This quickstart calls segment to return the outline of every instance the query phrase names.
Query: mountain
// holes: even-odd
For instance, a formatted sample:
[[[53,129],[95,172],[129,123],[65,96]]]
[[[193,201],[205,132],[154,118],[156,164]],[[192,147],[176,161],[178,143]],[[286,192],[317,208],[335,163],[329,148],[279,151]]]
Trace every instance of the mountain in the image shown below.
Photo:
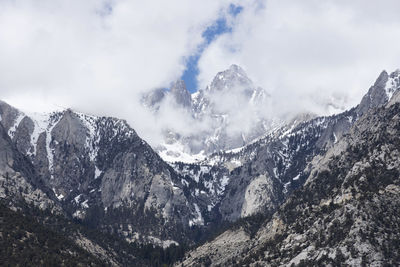
[[[210,120],[213,127],[196,135],[185,136],[171,130],[168,134],[170,144],[157,152],[138,136],[126,121],[114,118],[90,116],[69,109],[46,114],[25,113],[0,101],[0,196],[1,212],[12,218],[24,216],[33,222],[37,238],[48,240],[49,244],[55,241],[42,233],[47,230],[70,242],[66,247],[58,247],[59,254],[69,250],[79,256],[89,252],[92,264],[98,259],[112,265],[154,265],[169,264],[181,256],[186,245],[198,245],[224,229],[228,229],[214,239],[191,251],[183,262],[186,265],[228,264],[274,264],[327,263],[338,260],[344,255],[350,264],[360,263],[364,255],[350,250],[349,241],[382,256],[363,258],[368,263],[385,262],[386,253],[392,261],[387,264],[396,264],[397,254],[387,251],[387,247],[398,245],[386,235],[393,234],[396,239],[397,217],[390,213],[397,208],[397,118],[400,95],[399,71],[389,74],[383,71],[357,107],[336,115],[319,117],[305,113],[284,121],[258,116],[249,129],[259,129],[259,133],[248,139],[244,131],[234,132],[234,123],[245,126],[237,115],[247,110],[257,113],[269,100],[268,93],[252,84],[240,67],[234,66],[218,74],[209,86],[193,96],[188,93],[183,82],[176,82],[169,91],[159,90],[146,100],[158,113],[165,100],[188,112],[194,121]],[[378,237],[370,244],[360,243],[358,232],[345,240],[328,241],[322,238],[324,230],[334,237],[339,234],[331,229],[336,224],[342,230],[349,213],[353,214],[353,221],[366,223],[368,227],[362,230],[372,232],[370,227],[382,231],[388,243],[382,243]],[[161,156],[185,150],[197,142],[198,147],[188,152],[199,151],[207,156],[190,163],[178,161],[166,163]],[[25,223],[19,226],[23,233],[13,231],[8,242],[15,244],[33,231]],[[394,219],[394,228],[380,224],[377,211]],[[233,102],[243,108],[234,110],[223,99],[235,96]],[[352,200],[351,205],[343,210],[343,202]],[[369,187],[375,188],[380,195],[370,194]],[[29,244],[36,250],[38,243],[31,239]],[[2,229],[8,229],[10,221],[6,222]],[[343,182],[351,175],[350,184]],[[239,141],[232,141],[235,134]],[[376,182],[377,177],[385,182]],[[388,210],[383,209],[387,202]]]
[[[230,218],[247,217],[238,221],[234,226],[211,241],[188,253],[181,266],[206,265],[240,266],[245,265],[259,266],[298,265],[302,266],[336,264],[379,266],[400,264],[398,237],[400,217],[396,213],[400,203],[398,195],[399,189],[398,139],[400,103],[399,73],[395,72],[390,75],[383,71],[358,106],[344,113],[329,117],[316,118],[276,137],[267,137],[251,147],[246,147],[241,153],[246,153],[246,149],[253,152],[255,156],[242,166],[238,176],[231,178],[234,183],[229,183],[225,193],[231,197],[226,203],[227,213]],[[235,158],[236,154],[220,154],[226,163]]]
[[[263,135],[273,128],[282,125],[282,120],[269,118],[264,111],[270,100],[270,95],[263,89],[254,85],[242,68],[234,64],[228,69],[218,73],[210,84],[204,89],[191,94],[187,90],[183,80],[174,83],[169,91],[165,91],[161,94],[159,89],[152,91],[142,97],[142,104],[157,113],[161,106],[165,105],[174,108],[183,108],[192,119],[191,123],[201,129],[196,133],[184,133],[178,129],[165,129],[165,142],[159,145],[156,149],[164,160],[171,162],[177,161],[194,162],[215,152],[237,148],[245,145],[249,142]]]
[[[191,98],[191,96],[189,92],[186,88],[186,86],[183,80],[177,80],[172,86],[170,90],[170,93],[176,103],[177,104],[185,108],[191,108],[192,103]]]
[[[225,232],[214,240],[192,251],[181,266],[206,265],[208,261],[214,265],[244,266],[242,265],[261,266],[295,265],[300,266],[332,265],[373,266],[396,265],[400,263],[399,244],[400,217],[397,212],[400,204],[399,194],[400,190],[398,150],[400,142],[398,133],[400,125],[400,104],[396,102],[367,112],[354,124],[348,134],[331,147],[324,155],[315,158],[311,165],[311,171],[303,187],[295,191],[273,215],[255,225],[248,220]]]
[[[35,174],[49,193],[68,214],[108,233],[117,233],[129,241],[140,240],[166,246],[180,242],[187,242],[187,233],[190,227],[190,222],[198,218],[198,211],[196,206],[188,201],[188,193],[184,192],[180,176],[153,151],[151,147],[136,134],[125,121],[112,118],[88,116],[71,110],[66,110],[49,114],[25,114],[1,101],[0,106],[1,123],[18,151],[23,155],[29,170]]]
[[[112,266],[124,265],[128,262],[140,264],[150,262],[147,258],[141,256],[137,258],[136,254],[146,250],[137,245],[131,246],[124,240],[112,238],[100,232],[77,223],[73,220],[57,197],[56,193],[47,186],[45,181],[37,173],[29,158],[23,155],[12,141],[9,134],[15,133],[13,128],[8,133],[2,123],[0,125],[0,256],[2,265],[82,265],[99,266],[104,264]],[[17,115],[17,111],[3,102],[1,104],[4,123],[9,129],[9,125],[4,118],[9,118],[12,114]]]

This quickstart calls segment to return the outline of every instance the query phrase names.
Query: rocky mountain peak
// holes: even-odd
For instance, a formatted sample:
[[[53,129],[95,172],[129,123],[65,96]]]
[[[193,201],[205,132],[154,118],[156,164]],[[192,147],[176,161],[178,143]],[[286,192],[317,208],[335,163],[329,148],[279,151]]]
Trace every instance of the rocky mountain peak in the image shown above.
[[[154,110],[158,110],[159,107],[161,102],[164,98],[166,94],[166,90],[162,88],[157,88],[143,95],[141,99],[141,102],[144,106]]]
[[[60,142],[64,140],[71,144],[75,144],[75,142],[77,146],[84,146],[86,139],[86,134],[87,130],[80,119],[71,109],[67,109],[63,114],[59,122],[56,124],[51,133],[56,141]]]
[[[221,91],[221,90],[237,88],[246,89],[253,87],[253,84],[243,69],[237,65],[231,65],[230,68],[224,71],[217,73],[210,86],[208,86],[206,90],[211,91]]]
[[[7,130],[11,128],[14,121],[18,117],[19,111],[5,102],[0,100],[0,116],[1,114],[0,120],[2,123],[5,129]]]
[[[182,80],[177,80],[172,86],[170,90],[170,92],[176,103],[185,107],[190,107],[191,105],[191,96],[188,90],[187,90],[185,82]]]
[[[389,81],[389,75],[385,70],[381,72],[381,73],[375,82],[373,86],[371,86],[367,94],[363,97],[361,102],[357,108],[357,112],[358,116],[360,116],[367,112],[370,108],[377,107],[381,106],[387,102],[391,96],[392,95],[387,93],[387,85]]]

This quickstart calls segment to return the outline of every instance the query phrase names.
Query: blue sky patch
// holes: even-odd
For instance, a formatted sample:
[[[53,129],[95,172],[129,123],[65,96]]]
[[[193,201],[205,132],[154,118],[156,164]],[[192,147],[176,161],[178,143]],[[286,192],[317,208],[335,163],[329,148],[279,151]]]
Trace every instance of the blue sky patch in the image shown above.
[[[197,76],[199,72],[198,67],[198,61],[200,57],[206,48],[220,35],[228,32],[232,32],[232,28],[227,24],[226,16],[219,18],[203,32],[202,37],[204,38],[204,42],[200,45],[197,53],[187,58],[186,65],[186,69],[180,79],[184,80],[187,88],[191,93],[195,92],[200,88],[197,88]],[[243,9],[243,7],[231,4],[228,11],[231,16],[236,17]]]

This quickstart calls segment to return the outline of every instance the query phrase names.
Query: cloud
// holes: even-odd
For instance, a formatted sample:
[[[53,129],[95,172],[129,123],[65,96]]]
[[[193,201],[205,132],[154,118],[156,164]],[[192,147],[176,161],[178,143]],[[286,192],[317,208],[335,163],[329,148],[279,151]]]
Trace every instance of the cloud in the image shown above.
[[[200,132],[210,126],[210,122],[194,122],[186,112],[169,104],[163,105],[158,116],[154,116],[141,106],[139,102],[143,92],[158,88],[165,88],[182,75],[191,56],[200,54],[198,81],[201,89],[208,85],[216,73],[227,68],[233,63],[242,66],[255,84],[264,87],[272,96],[272,103],[264,110],[245,109],[235,113],[231,120],[252,122],[253,113],[260,113],[264,116],[307,110],[319,113],[328,113],[327,104],[332,103],[338,108],[349,107],[357,103],[382,69],[393,70],[400,66],[400,18],[397,13],[400,7],[398,1],[292,0],[232,0],[209,0],[197,1],[175,0],[130,1],[126,0],[37,0],[2,0],[0,6],[0,99],[7,100],[21,108],[31,110],[49,110],[58,107],[71,107],[79,111],[100,115],[114,116],[126,119],[139,134],[152,144],[161,143],[161,131],[168,127],[185,134]],[[215,37],[203,51],[204,31],[223,16],[230,30]],[[242,105],[243,99],[221,96],[222,100],[230,99],[237,102],[224,102],[219,107],[228,109]],[[232,133],[252,126],[230,121]],[[243,7],[236,16],[229,14],[232,4]]]
[[[0,2],[0,98],[8,100],[22,108],[33,110],[46,110],[54,108],[54,104],[100,115],[110,115],[128,119],[135,129],[144,135],[148,134],[147,129],[151,127],[149,121],[154,122],[138,103],[139,94],[157,87],[168,87],[170,83],[180,77],[185,68],[185,58],[196,53],[199,45],[204,41],[202,35],[205,29],[228,10],[231,1],[222,0],[218,1],[210,0],[196,1],[174,0],[131,1],[125,0],[67,0],[5,0]]]
[[[284,107],[287,111],[310,109],[315,112],[322,113],[329,111],[325,108],[327,102],[336,102],[337,106],[351,107],[360,101],[361,97],[383,69],[392,71],[400,67],[400,18],[397,13],[400,7],[399,1],[323,1],[307,0],[303,1],[287,0],[271,0],[255,3],[248,3],[235,21],[232,32],[222,35],[205,50],[199,61],[199,83],[203,88],[218,70],[227,68],[232,62],[241,65],[256,83],[268,90],[275,98],[278,113]]]

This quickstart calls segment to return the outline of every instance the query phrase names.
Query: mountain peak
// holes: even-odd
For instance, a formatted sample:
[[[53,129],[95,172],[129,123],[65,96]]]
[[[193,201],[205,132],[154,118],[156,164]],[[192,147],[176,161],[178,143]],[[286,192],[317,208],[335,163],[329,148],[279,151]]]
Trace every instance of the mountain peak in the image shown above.
[[[393,71],[390,75],[391,78],[400,76],[400,68],[396,69],[394,72]]]
[[[184,81],[180,79],[176,80],[172,85],[170,90],[172,91],[170,92],[179,91],[183,91],[187,90],[186,87],[186,85]]]
[[[361,102],[357,108],[357,112],[359,116],[365,113],[372,108],[381,106],[387,103],[391,98],[394,93],[399,87],[400,83],[399,82],[399,69],[389,75],[387,71],[383,70],[378,77],[375,82],[373,86],[371,86],[367,94],[363,97]]]
[[[383,70],[380,74],[375,82],[373,87],[380,88],[385,85],[389,77],[389,75],[386,70]]]
[[[210,86],[209,85],[207,89],[210,91],[213,90],[221,90],[238,87],[245,88],[249,88],[253,87],[253,84],[243,69],[237,65],[234,64],[224,71],[220,72],[219,71],[213,80]]]
[[[172,84],[172,88],[171,86],[170,92],[176,103],[181,105],[185,107],[190,107],[191,105],[191,96],[188,90],[187,90],[185,82],[182,80],[178,80]]]
[[[228,70],[236,72],[240,72],[244,73],[244,71],[239,65],[233,64],[229,67],[229,68]]]

